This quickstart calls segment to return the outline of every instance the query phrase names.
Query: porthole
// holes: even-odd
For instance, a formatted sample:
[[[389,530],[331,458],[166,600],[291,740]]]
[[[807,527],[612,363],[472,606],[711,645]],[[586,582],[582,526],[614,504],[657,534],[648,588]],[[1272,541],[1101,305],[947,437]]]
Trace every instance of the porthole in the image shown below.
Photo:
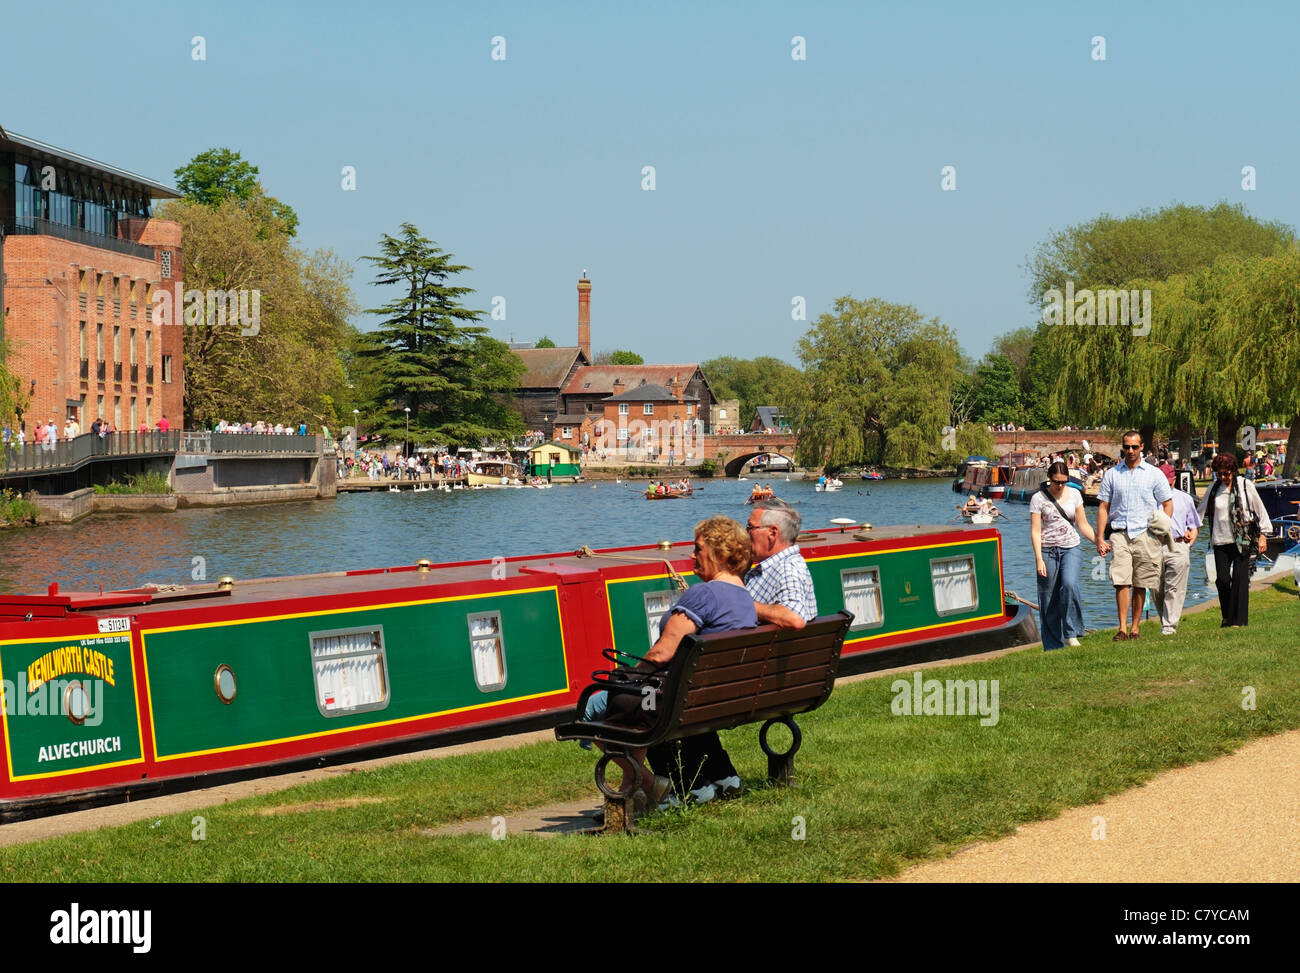
[[[64,692],[64,711],[71,722],[77,725],[84,724],[91,711],[91,703],[90,696],[85,686],[79,681],[72,681],[67,686]]]
[[[235,676],[232,669],[227,664],[222,664],[216,670],[214,676],[214,688],[220,700],[225,704],[229,705],[236,696],[237,689]]]

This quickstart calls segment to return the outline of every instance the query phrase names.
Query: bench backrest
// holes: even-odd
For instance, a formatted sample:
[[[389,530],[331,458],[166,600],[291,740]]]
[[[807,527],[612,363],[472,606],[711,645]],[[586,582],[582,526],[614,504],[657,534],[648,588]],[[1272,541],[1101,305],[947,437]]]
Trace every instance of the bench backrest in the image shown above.
[[[679,646],[660,700],[672,707],[657,720],[656,737],[726,729],[761,720],[805,712],[817,708],[829,697],[837,671],[840,653],[853,616],[844,611],[819,617],[798,631],[766,625],[744,631],[687,636]]]

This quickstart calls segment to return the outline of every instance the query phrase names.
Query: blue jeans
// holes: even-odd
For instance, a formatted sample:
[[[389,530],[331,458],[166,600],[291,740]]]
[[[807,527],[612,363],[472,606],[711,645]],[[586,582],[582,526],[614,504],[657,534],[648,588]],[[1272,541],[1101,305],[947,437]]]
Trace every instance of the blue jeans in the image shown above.
[[[1047,572],[1046,577],[1037,575],[1041,633],[1044,650],[1062,649],[1067,638],[1079,638],[1084,633],[1079,585],[1079,576],[1082,559],[1082,544],[1067,548],[1047,547],[1042,548],[1042,556]]]

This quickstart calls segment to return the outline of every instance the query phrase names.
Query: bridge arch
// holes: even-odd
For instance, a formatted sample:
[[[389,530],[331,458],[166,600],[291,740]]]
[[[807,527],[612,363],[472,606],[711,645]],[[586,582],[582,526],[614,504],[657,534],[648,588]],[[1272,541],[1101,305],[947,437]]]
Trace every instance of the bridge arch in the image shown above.
[[[767,448],[743,453],[728,459],[724,468],[725,477],[737,477],[746,463],[760,456],[777,456],[785,459],[790,463],[792,471],[795,464],[794,457],[781,452],[776,449]]]

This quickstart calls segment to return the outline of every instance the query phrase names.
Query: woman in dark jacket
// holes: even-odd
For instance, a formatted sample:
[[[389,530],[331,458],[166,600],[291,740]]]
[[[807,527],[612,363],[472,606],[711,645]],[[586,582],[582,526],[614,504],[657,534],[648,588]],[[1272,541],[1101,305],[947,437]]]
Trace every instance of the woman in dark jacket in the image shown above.
[[[1252,481],[1237,475],[1237,456],[1227,451],[1214,456],[1211,467],[1217,478],[1207,489],[1197,510],[1208,527],[1215,560],[1216,580],[1222,615],[1221,627],[1242,627],[1248,624],[1249,577],[1254,556],[1266,551],[1265,535],[1272,534],[1271,521]]]

